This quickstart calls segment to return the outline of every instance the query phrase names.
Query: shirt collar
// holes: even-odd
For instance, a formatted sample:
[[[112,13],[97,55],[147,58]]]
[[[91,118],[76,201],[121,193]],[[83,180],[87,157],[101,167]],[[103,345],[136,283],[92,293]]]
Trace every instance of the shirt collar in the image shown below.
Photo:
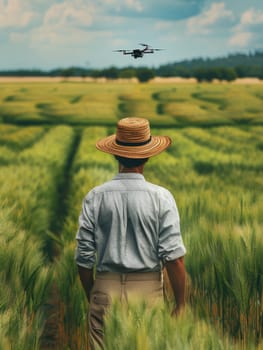
[[[113,179],[113,180],[117,180],[128,179],[145,180],[144,176],[142,174],[138,173],[118,173]]]

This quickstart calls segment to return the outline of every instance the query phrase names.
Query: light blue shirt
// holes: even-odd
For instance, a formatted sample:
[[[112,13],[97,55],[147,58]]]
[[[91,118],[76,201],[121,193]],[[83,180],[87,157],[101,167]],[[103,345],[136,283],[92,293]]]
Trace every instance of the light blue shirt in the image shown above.
[[[160,271],[165,261],[170,261],[185,255],[186,251],[183,242],[180,231],[179,215],[175,201],[171,193],[164,188],[145,181],[144,176],[137,173],[120,173],[111,180],[92,189],[84,199],[81,214],[79,218],[79,228],[76,236],[77,246],[75,258],[77,265],[90,269],[96,264],[96,270],[100,272],[116,272],[120,273],[137,272]]]

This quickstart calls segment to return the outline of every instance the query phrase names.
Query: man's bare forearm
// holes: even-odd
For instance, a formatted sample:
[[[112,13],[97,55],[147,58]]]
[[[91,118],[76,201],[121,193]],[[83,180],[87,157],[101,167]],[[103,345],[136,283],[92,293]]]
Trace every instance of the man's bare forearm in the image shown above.
[[[173,312],[173,314],[178,314],[179,311],[184,307],[185,303],[185,294],[186,276],[184,264],[184,257],[182,257],[172,261],[166,262],[165,266],[167,271],[170,282],[172,288],[176,303],[176,306]]]
[[[90,293],[94,283],[93,273],[93,269],[88,269],[81,266],[78,266],[78,269],[80,280],[85,291],[88,301],[90,301]]]

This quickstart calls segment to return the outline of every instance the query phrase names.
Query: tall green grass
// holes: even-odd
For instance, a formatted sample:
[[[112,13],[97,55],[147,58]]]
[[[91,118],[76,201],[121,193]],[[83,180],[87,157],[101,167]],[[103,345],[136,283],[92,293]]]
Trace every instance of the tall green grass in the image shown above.
[[[106,317],[105,336],[105,350],[157,350],[162,349],[167,350],[172,349],[193,350],[197,349],[204,350],[211,349],[215,350],[232,349],[240,349],[240,347],[234,345],[227,336],[224,336],[216,331],[213,327],[206,322],[194,316],[190,309],[187,308],[183,314],[179,318],[175,319],[170,316],[169,309],[160,305],[155,306],[149,309],[144,302],[138,304],[121,305],[115,302]]]
[[[204,224],[198,226],[198,230],[192,230],[191,235],[191,239],[188,243],[188,251],[190,256],[194,256],[195,259],[187,259],[187,270],[190,276],[191,283],[189,301],[195,305],[195,309],[198,315],[205,318],[223,329],[226,334],[229,334],[245,345],[252,339],[257,343],[262,337],[262,303],[261,305],[263,284],[262,275],[263,271],[261,262],[263,251],[263,242],[260,227],[246,227],[240,228],[234,227],[214,226],[213,231]]]
[[[7,349],[39,349],[42,343],[41,339],[47,317],[49,317],[47,305],[52,302],[50,298],[50,292],[53,287],[54,279],[53,269],[49,264],[50,252],[46,249],[53,249],[48,243],[50,239],[49,232],[52,228],[53,221],[56,216],[56,199],[58,195],[57,191],[66,165],[68,155],[73,139],[73,130],[68,127],[59,127],[53,129],[29,147],[24,150],[21,144],[21,150],[11,153],[12,157],[8,159],[10,153],[8,148],[3,149],[6,154],[7,163],[0,164],[0,243],[2,248],[0,254],[0,282],[1,286],[0,297],[0,348]],[[22,142],[23,138],[17,135],[17,142]],[[32,135],[32,130],[28,129],[28,135]]]
[[[82,200],[90,189],[112,178],[118,170],[114,157],[95,150],[95,143],[98,139],[114,132],[117,119],[126,116],[144,116],[152,121],[152,134],[169,135],[173,140],[172,146],[165,152],[149,160],[145,168],[146,179],[169,189],[174,195],[180,212],[182,233],[188,252],[185,259],[188,276],[188,308],[181,318],[173,320],[165,309],[146,310],[144,305],[131,305],[127,310],[114,305],[107,319],[106,336],[106,349],[145,349],[149,348],[180,349],[254,349],[262,347],[262,305],[263,273],[261,263],[263,251],[262,236],[263,142],[262,103],[258,86],[212,85],[198,85],[126,84],[106,84],[26,84],[21,85],[7,84],[1,88],[0,119],[12,123],[77,124],[77,129],[67,126],[20,127],[16,125],[0,124],[0,243],[3,248],[0,253],[0,349],[40,349],[45,324],[56,317],[57,348],[85,349],[87,345],[86,313],[88,305],[78,278],[74,260],[75,240]],[[53,296],[55,300],[56,315],[49,314]],[[236,103],[237,98],[244,99],[245,105]],[[210,126],[202,130],[198,125]],[[173,129],[174,124],[181,128]]]
[[[170,135],[173,139],[173,143],[168,152],[169,156],[164,154],[150,160],[145,175],[152,181],[168,187],[173,193],[177,201],[181,218],[182,232],[189,252],[185,259],[190,282],[189,293],[189,301],[195,313],[223,329],[225,333],[240,341],[241,345],[246,348],[252,338],[256,345],[262,338],[262,290],[263,286],[261,261],[262,253],[262,191],[263,187],[262,176],[262,158],[261,153],[256,146],[258,141],[255,132],[255,128],[244,131],[234,128],[227,128],[226,137],[223,128],[216,128],[204,130],[190,128],[182,130],[172,131],[161,130],[161,133]],[[243,144],[244,134],[249,142]]]
[[[47,295],[52,279],[52,270],[48,267],[44,265],[45,259],[41,244],[35,236],[30,237],[26,231],[20,229],[14,222],[14,215],[13,210],[1,205],[0,212],[0,242],[1,246],[0,257],[0,280],[1,284],[0,295],[0,349],[39,349],[40,343],[40,339],[44,324],[44,316],[45,314],[44,305],[47,299]]]

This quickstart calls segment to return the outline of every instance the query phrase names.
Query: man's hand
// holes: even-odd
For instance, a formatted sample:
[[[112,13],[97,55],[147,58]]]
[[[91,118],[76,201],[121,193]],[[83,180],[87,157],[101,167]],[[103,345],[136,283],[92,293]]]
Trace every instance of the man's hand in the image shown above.
[[[90,303],[90,293],[94,283],[93,274],[93,269],[89,269],[79,266],[78,265],[78,270],[80,279],[83,287],[85,291],[88,300]]]
[[[184,264],[184,257],[181,257],[175,260],[166,262],[165,266],[167,271],[170,282],[172,288],[176,303],[176,307],[174,308],[172,312],[172,316],[178,316],[184,307],[185,305],[185,292],[186,276]]]

